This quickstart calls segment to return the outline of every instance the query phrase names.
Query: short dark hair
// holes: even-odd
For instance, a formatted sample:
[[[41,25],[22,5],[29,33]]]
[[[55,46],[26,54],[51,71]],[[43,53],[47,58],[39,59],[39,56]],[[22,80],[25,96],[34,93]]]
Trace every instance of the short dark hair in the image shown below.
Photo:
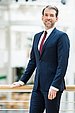
[[[53,6],[49,5],[45,7],[42,11],[42,15],[44,15],[44,12],[46,8],[50,9],[54,9],[56,12],[56,18],[58,16],[58,12],[59,12],[58,8],[55,6]]]

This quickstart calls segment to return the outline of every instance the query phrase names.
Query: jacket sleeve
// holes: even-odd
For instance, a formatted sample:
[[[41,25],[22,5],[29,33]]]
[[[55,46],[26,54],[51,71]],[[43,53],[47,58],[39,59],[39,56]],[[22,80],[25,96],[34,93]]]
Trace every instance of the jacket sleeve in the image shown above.
[[[65,32],[63,35],[62,33],[62,36],[58,39],[57,50],[57,63],[58,63],[55,76],[51,85],[51,86],[55,86],[53,87],[60,89],[60,87],[62,83],[63,79],[64,81],[64,76],[65,76],[68,64],[69,52],[70,44],[68,36]]]
[[[34,71],[36,67],[36,61],[34,51],[34,40],[33,43],[32,49],[30,55],[30,59],[28,63],[27,68],[26,68],[24,73],[20,79],[20,81],[24,82],[26,84],[29,79]]]

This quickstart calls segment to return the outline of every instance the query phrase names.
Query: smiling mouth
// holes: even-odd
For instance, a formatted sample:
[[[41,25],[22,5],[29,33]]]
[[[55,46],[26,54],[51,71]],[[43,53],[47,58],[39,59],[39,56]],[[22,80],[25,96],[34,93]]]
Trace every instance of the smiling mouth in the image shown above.
[[[51,22],[46,22],[46,24],[51,24]]]
[[[51,21],[46,21],[46,23],[51,23]]]

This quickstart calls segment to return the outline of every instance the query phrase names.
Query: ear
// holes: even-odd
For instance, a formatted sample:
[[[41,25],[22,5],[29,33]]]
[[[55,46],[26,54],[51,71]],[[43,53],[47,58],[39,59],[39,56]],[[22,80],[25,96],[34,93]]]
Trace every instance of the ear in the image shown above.
[[[56,23],[58,21],[58,17],[56,17]]]

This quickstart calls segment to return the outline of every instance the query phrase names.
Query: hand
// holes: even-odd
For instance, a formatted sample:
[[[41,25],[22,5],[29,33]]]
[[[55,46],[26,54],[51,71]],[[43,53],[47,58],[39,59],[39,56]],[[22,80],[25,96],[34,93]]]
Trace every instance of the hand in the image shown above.
[[[48,99],[52,100],[53,99],[56,97],[57,91],[51,88],[52,89],[49,89],[48,95]]]
[[[15,82],[9,86],[12,88],[17,87],[21,86],[22,85],[18,82]]]

